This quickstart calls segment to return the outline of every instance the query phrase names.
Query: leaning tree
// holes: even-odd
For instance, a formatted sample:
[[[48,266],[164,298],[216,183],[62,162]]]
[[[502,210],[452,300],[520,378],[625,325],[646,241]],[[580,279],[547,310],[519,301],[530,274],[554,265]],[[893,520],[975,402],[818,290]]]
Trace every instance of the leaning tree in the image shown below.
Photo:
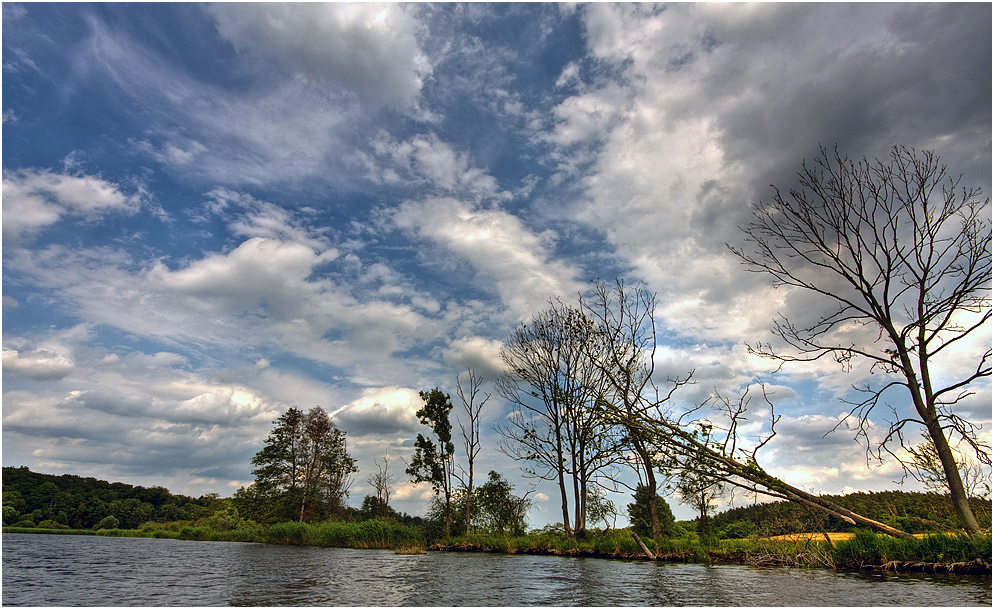
[[[742,229],[746,236],[744,248],[729,247],[751,271],[772,275],[775,287],[785,286],[811,294],[831,307],[815,319],[776,319],[773,332],[784,345],[759,344],[750,348],[753,353],[781,362],[812,361],[830,357],[848,369],[860,359],[869,363],[871,372],[884,372],[882,382],[854,386],[863,396],[848,403],[858,436],[878,460],[886,452],[898,458],[912,425],[923,427],[935,449],[962,528],[972,534],[980,532],[958,469],[953,446],[964,446],[989,466],[991,449],[978,432],[980,427],[962,416],[963,401],[973,393],[976,382],[990,376],[991,260],[990,199],[980,199],[981,189],[959,188],[960,179],[950,177],[935,153],[894,146],[889,161],[853,160],[824,148],[812,164],[802,163],[798,186],[784,193],[777,189],[772,202],[755,206],[753,221]],[[889,425],[882,439],[871,439],[870,419],[893,394],[890,390],[901,387],[912,408],[891,407]]]

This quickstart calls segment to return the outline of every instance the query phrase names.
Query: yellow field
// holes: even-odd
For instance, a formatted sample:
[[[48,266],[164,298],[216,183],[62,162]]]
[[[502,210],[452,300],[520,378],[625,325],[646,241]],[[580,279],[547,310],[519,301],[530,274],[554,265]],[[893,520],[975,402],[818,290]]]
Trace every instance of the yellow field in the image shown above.
[[[824,540],[824,535],[821,533],[803,533],[801,534],[793,534],[781,535],[770,537],[767,539],[778,540],[796,541],[819,540]],[[835,542],[847,540],[852,537],[852,533],[844,532],[830,532],[828,534],[832,541]]]

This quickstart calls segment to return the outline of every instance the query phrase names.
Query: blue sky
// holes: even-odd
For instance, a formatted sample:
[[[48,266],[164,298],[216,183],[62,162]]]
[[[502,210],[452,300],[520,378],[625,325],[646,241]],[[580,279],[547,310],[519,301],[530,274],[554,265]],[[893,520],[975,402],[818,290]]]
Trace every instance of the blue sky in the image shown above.
[[[771,198],[771,184],[789,188],[800,165],[824,144],[854,156],[885,157],[893,144],[935,150],[966,186],[991,187],[991,6],[987,4],[556,5],[552,4],[3,4],[3,464],[224,496],[252,480],[249,460],[285,408],[322,405],[345,431],[360,468],[350,502],[360,504],[376,457],[391,454],[395,509],[421,514],[430,490],[407,483],[402,471],[417,432],[418,391],[437,386],[454,393],[456,375],[471,367],[491,382],[500,373],[500,341],[555,296],[571,299],[597,278],[643,281],[658,297],[660,377],[695,370],[697,382],[676,396],[682,407],[701,403],[715,388],[729,394],[764,381],[784,419],[763,463],[792,483],[820,492],[894,488],[902,473],[893,461],[868,469],[863,450],[845,430],[825,436],[847,409],[839,399],[868,375],[827,364],[789,366],[774,375],[772,363],[749,356],[744,344],[767,340],[776,313],[816,312],[819,302],[771,287],[768,278],[745,272],[725,246],[738,244],[752,204]],[[495,393],[485,412],[483,468],[503,471],[522,493],[533,485],[496,448],[493,427],[510,408]],[[989,381],[960,410],[991,436]],[[554,488],[538,486],[532,524],[557,521]],[[629,497],[612,495],[622,511]]]

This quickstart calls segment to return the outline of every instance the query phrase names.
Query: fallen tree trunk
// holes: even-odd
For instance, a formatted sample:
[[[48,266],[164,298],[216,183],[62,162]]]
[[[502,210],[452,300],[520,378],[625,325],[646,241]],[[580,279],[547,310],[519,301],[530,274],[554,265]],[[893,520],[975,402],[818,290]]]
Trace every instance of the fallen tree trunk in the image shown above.
[[[654,553],[652,553],[637,534],[633,531],[631,534],[634,539],[642,550],[645,555],[651,560],[655,561],[657,557]]]

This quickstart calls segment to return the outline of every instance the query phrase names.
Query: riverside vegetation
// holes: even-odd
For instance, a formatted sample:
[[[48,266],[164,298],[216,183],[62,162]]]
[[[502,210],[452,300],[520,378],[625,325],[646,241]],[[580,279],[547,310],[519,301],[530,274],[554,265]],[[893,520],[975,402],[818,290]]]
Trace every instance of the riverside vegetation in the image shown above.
[[[896,538],[850,527],[842,521],[814,521],[812,516],[791,512],[797,505],[784,502],[737,508],[714,516],[702,536],[699,521],[674,522],[668,508],[663,508],[666,537],[657,545],[651,537],[651,527],[634,504],[628,507],[635,526],[621,529],[588,530],[581,538],[571,538],[555,525],[532,531],[493,528],[444,540],[445,513],[438,505],[423,519],[364,502],[365,509],[351,509],[332,520],[316,523],[290,521],[263,523],[241,517],[233,500],[210,495],[195,499],[140,487],[73,476],[54,476],[32,472],[26,468],[4,468],[3,473],[4,533],[62,534],[283,544],[394,550],[397,554],[418,554],[428,551],[463,551],[647,560],[631,533],[647,533],[645,543],[660,561],[701,562],[854,569],[878,569],[990,573],[992,535],[970,536],[950,532],[940,523],[950,518],[941,496],[921,493],[860,493],[850,497],[870,513],[895,522],[915,523],[919,529],[932,522],[934,532],[911,539]],[[830,544],[821,534],[791,536],[785,534],[819,530],[848,531],[849,537]],[[990,503],[978,502],[977,511],[984,527],[990,529]],[[149,519],[136,524],[135,515]],[[170,520],[176,513],[185,517]]]

